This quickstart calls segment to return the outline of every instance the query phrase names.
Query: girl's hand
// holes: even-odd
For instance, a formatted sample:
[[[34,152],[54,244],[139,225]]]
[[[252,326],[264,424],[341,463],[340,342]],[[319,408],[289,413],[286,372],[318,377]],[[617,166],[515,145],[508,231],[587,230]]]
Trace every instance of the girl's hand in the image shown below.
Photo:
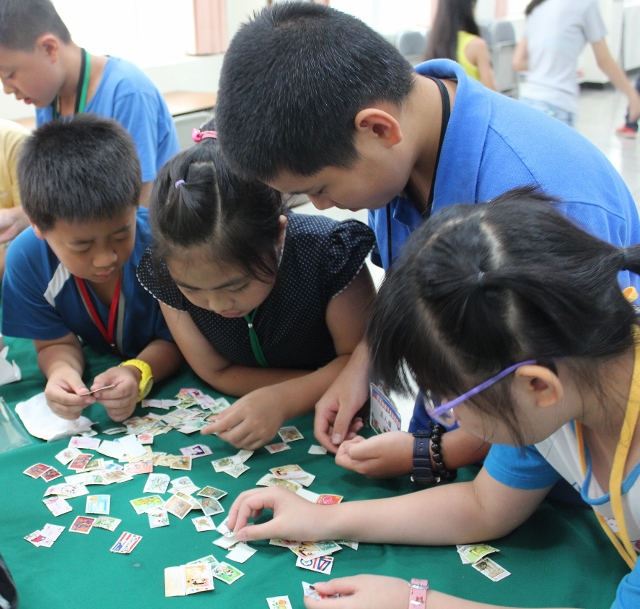
[[[216,433],[218,437],[235,447],[250,450],[255,450],[265,445],[276,436],[278,431],[288,417],[282,406],[282,395],[272,387],[265,387],[256,390],[239,399],[231,406],[218,415],[213,423],[202,429],[203,435]]]
[[[359,575],[355,576],[336,579],[325,582],[314,584],[316,591],[326,597],[339,594],[338,598],[325,598],[321,600],[305,597],[304,601],[307,609],[407,609],[409,605],[410,589],[407,581],[398,578],[370,575]]]
[[[118,366],[109,369],[95,377],[91,390],[112,385],[116,385],[112,388],[97,392],[91,395],[99,402],[104,405],[108,415],[113,421],[120,422],[129,418],[136,408],[141,374],[139,370],[132,366]]]
[[[357,435],[354,439],[343,442],[340,446],[335,460],[338,465],[372,478],[390,478],[410,474],[413,468],[413,434],[401,431],[395,431],[381,434],[367,439]]]
[[[256,489],[244,492],[238,496],[229,510],[228,527],[236,532],[236,537],[243,542],[263,539],[284,539],[302,541],[314,541],[332,539],[330,532],[326,530],[328,511],[333,507],[314,504],[281,487],[269,487],[264,489]],[[258,518],[264,509],[273,510],[273,519],[265,523],[246,527],[249,518]]]
[[[93,395],[89,396],[83,396],[82,394],[88,391],[80,376],[73,368],[67,367],[60,367],[51,374],[45,388],[45,396],[47,403],[53,412],[60,417],[69,420],[76,420],[80,415],[83,409],[96,401]]]

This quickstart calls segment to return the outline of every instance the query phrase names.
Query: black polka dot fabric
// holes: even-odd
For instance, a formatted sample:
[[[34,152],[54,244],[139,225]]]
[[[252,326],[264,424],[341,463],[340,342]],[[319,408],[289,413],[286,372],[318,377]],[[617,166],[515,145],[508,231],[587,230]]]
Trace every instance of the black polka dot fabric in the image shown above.
[[[361,268],[375,241],[374,233],[364,224],[355,220],[338,222],[323,216],[309,216],[290,212],[288,218],[283,250],[275,284],[268,297],[258,308],[254,324],[264,356],[270,367],[313,369],[323,366],[336,357],[333,341],[326,323],[326,310],[330,300],[348,286]],[[150,250],[146,250],[140,262],[137,273],[139,281],[154,297],[170,307],[188,312],[200,331],[223,357],[236,364],[254,367],[259,366],[252,352],[247,323],[243,318],[226,319],[211,311],[195,306],[184,296],[173,282],[164,264],[154,265]]]

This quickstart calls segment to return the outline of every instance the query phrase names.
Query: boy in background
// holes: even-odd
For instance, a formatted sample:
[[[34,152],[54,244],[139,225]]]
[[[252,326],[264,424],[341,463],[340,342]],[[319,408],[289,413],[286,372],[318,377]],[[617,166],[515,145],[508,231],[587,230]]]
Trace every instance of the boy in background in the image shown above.
[[[317,208],[367,209],[377,242],[377,261],[387,270],[411,233],[434,211],[451,204],[486,202],[514,187],[533,185],[566,202],[561,209],[591,233],[615,245],[631,245],[640,241],[640,222],[635,204],[621,177],[600,152],[582,136],[555,119],[479,85],[451,60],[435,60],[418,65],[415,71],[393,46],[356,18],[316,3],[278,3],[257,13],[234,37],[224,58],[216,109],[219,139],[225,159],[234,171],[262,180],[283,193],[306,194]],[[318,440],[333,452],[363,424],[353,418],[369,397],[369,347],[363,342],[354,352],[347,366],[316,406],[315,434]],[[370,475],[407,473],[412,470],[413,436],[402,433],[398,436],[386,434],[358,443],[341,463]],[[442,455],[449,470],[484,457],[489,447],[459,429],[443,436]],[[426,430],[428,422],[421,399],[414,412],[413,430]],[[628,286],[638,281],[625,272],[620,279]],[[382,463],[391,456],[397,458],[397,464]]]
[[[2,288],[2,330],[5,335],[33,339],[40,369],[47,379],[45,393],[48,404],[55,413],[66,419],[76,419],[85,407],[97,401],[104,405],[110,417],[117,422],[129,418],[138,402],[148,393],[153,379],[160,380],[177,370],[183,360],[170,335],[156,300],[139,284],[136,275],[137,262],[151,242],[147,210],[138,206],[141,182],[139,164],[131,137],[116,121],[84,113],[66,121],[54,121],[39,128],[24,142],[18,166],[18,176],[24,210],[32,224],[12,242],[7,254],[7,266]],[[84,358],[80,339],[100,350],[113,353],[126,361],[98,375],[89,389],[114,386],[90,395],[83,380]]]
[[[17,166],[19,149],[24,139],[29,135],[29,131],[16,122],[0,119],[0,280],[4,272],[6,249],[10,241],[29,225],[29,221],[21,207],[17,175]]]
[[[159,170],[169,158],[180,150],[174,123],[162,96],[151,80],[138,67],[120,58],[91,55],[74,43],[69,32],[50,0],[0,0],[0,78],[6,93],[35,106],[38,126],[55,118],[70,116],[87,111],[118,120],[130,133],[135,143],[142,170],[142,187],[140,204],[146,206],[151,183]]]

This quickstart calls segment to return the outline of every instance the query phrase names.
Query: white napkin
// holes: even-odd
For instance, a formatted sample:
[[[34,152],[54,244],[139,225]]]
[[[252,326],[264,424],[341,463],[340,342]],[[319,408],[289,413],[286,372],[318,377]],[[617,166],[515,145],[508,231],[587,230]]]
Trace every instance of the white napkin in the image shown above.
[[[89,431],[93,422],[83,416],[73,421],[64,419],[53,413],[47,404],[44,392],[34,396],[25,402],[21,402],[16,405],[15,411],[20,417],[25,427],[30,434],[38,438],[48,441],[52,441]]]
[[[13,360],[11,363],[6,359],[8,354],[9,347],[7,346],[0,351],[0,385],[3,385],[21,380],[21,371],[17,364]]]

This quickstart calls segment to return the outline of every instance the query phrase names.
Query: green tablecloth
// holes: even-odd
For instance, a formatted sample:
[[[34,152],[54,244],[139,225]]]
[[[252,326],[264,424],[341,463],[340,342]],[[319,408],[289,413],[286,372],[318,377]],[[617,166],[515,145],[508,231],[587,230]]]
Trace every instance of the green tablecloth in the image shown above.
[[[215,579],[216,590],[179,599],[164,597],[164,567],[179,565],[210,554],[223,561],[226,552],[211,543],[219,536],[216,532],[197,533],[189,515],[182,521],[172,516],[169,528],[149,529],[147,516],[135,513],[128,500],[141,496],[147,475],[136,477],[133,481],[89,490],[111,495],[111,515],[123,520],[115,532],[95,529],[88,536],[67,532],[74,517],[84,514],[85,497],[68,500],[74,510],[55,519],[41,502],[47,483],[24,476],[22,471],[38,461],[50,464],[67,474],[53,456],[69,443],[65,440],[49,444],[38,442],[0,455],[0,550],[14,576],[20,593],[22,609],[109,609],[117,607],[140,609],[186,606],[193,607],[266,607],[265,597],[289,595],[294,608],[303,608],[301,580],[312,582],[329,578],[295,567],[295,555],[288,550],[259,542],[252,544],[259,551],[243,565],[237,565],[246,575],[230,586]],[[366,573],[428,578],[435,589],[483,602],[530,607],[581,607],[597,609],[610,606],[618,583],[628,570],[609,543],[589,510],[544,503],[527,523],[508,537],[491,542],[501,550],[495,560],[513,575],[495,584],[468,565],[462,565],[454,548],[361,544],[357,551],[346,548],[336,554],[332,577]],[[227,509],[240,491],[250,488],[271,467],[295,462],[317,476],[310,491],[343,494],[348,501],[389,496],[414,490],[408,479],[386,482],[372,481],[337,467],[330,456],[311,456],[307,451],[312,442],[312,419],[310,415],[293,421],[306,438],[291,444],[292,450],[272,456],[262,448],[247,462],[251,469],[237,479],[214,471],[209,461],[237,452],[216,437],[186,436],[176,431],[157,437],[152,448],[178,455],[180,448],[203,440],[213,449],[213,456],[194,460],[192,472],[156,468],[174,478],[187,474],[198,486],[213,485],[229,492],[221,502]],[[35,363],[35,353],[29,341],[4,339],[11,349],[9,355],[23,370],[23,381],[0,387],[0,393],[11,406],[43,390],[45,382]],[[150,397],[171,397],[182,387],[198,387],[211,395],[218,395],[187,371],[155,388]],[[36,548],[22,538],[47,523],[68,527],[52,548]],[[144,536],[131,555],[118,555],[108,551],[123,530]],[[89,379],[116,361],[87,349]],[[98,423],[97,430],[113,426],[101,407],[95,404],[85,414]],[[438,519],[446,527],[446,514],[431,513],[426,505],[424,518]],[[469,479],[475,471],[464,470],[460,479]],[[217,515],[213,519],[218,524],[225,515]]]

